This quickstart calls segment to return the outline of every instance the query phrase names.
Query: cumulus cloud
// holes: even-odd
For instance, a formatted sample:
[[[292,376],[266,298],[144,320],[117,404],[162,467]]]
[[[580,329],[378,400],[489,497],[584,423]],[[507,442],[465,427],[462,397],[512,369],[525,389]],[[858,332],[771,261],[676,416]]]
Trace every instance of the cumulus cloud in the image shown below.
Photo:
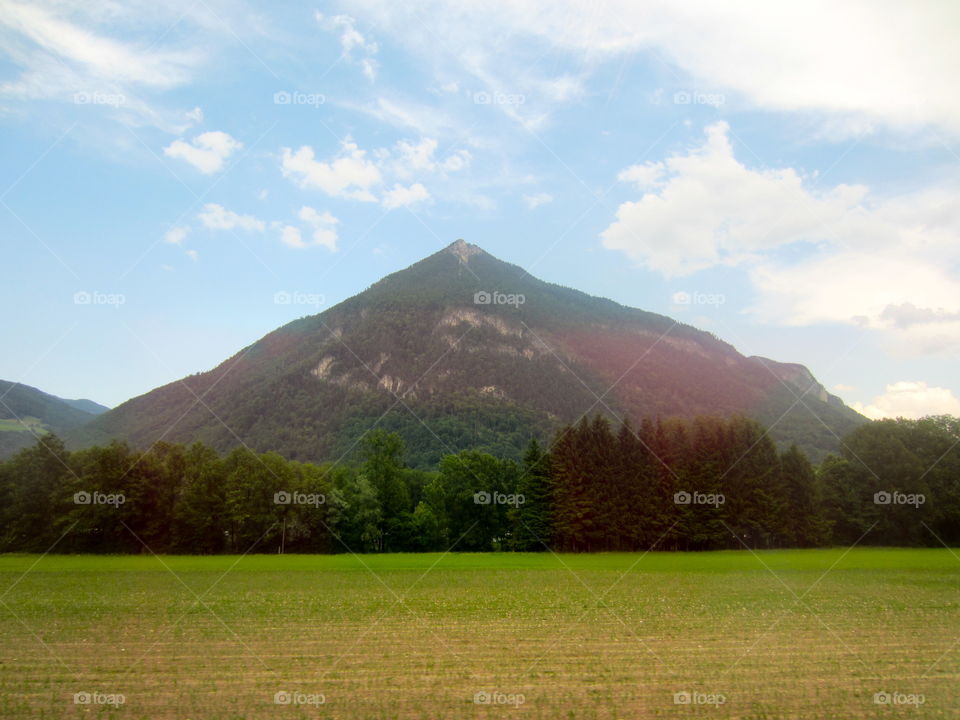
[[[287,246],[295,248],[302,248],[306,247],[306,243],[303,242],[300,229],[294,226],[288,225],[282,227],[280,239]]]
[[[415,144],[403,139],[396,144],[401,174],[408,175],[417,171],[432,170],[435,166],[434,153],[438,145],[435,139],[427,137]]]
[[[456,172],[466,168],[472,160],[472,155],[468,150],[459,149],[451,153],[441,160],[435,157],[438,146],[438,140],[430,137],[424,137],[418,142],[403,140],[397,142],[392,152],[386,149],[382,149],[376,152],[385,160],[392,159],[392,168],[398,177],[408,178],[414,175],[420,175],[439,171]]]
[[[338,155],[326,162],[316,160],[314,149],[310,146],[302,146],[295,152],[288,148],[282,148],[281,168],[284,176],[293,180],[302,188],[316,188],[332,196],[371,202],[377,201],[370,189],[382,183],[382,176],[378,166],[366,157],[366,152],[348,138],[343,144]]]
[[[385,208],[392,209],[410,205],[427,200],[431,197],[429,193],[423,185],[419,183],[414,184],[406,187],[396,183],[393,188],[384,193],[382,203]]]
[[[886,386],[884,393],[874,398],[869,404],[853,403],[852,407],[862,414],[872,419],[904,417],[910,419],[916,419],[929,415],[950,414],[960,416],[960,398],[956,397],[950,389],[939,387],[931,387],[921,381],[901,381]]]
[[[180,246],[191,228],[182,226],[171,227],[165,234],[164,237],[165,242]]]
[[[459,171],[469,166],[472,160],[472,154],[467,150],[463,149],[459,149],[445,158],[442,164],[442,168],[449,172],[454,172]]]
[[[409,181],[430,176],[447,177],[448,174],[462,170],[470,164],[472,156],[468,150],[459,149],[438,157],[439,141],[430,137],[422,137],[417,140],[403,139],[391,147],[382,147],[367,151],[349,138],[342,144],[340,152],[334,157],[326,161],[317,160],[312,146],[302,146],[295,152],[288,148],[282,148],[281,167],[283,175],[304,189],[317,188],[331,196],[370,202],[380,202],[389,209],[412,204],[429,199],[431,194],[423,183]],[[406,182],[393,182],[392,189],[386,189],[388,181],[402,180]]]
[[[617,176],[618,181],[633,184],[638,190],[645,191],[656,187],[660,184],[665,172],[664,162],[649,162],[642,165],[634,165],[624,169]]]
[[[313,207],[303,206],[297,216],[310,227],[312,234],[312,244],[326,247],[332,251],[337,251],[337,233],[336,226],[340,221],[327,211],[319,214]],[[306,243],[301,246],[306,247]]]
[[[897,305],[887,305],[879,316],[882,321],[888,322],[899,328],[910,328],[915,326],[942,323],[952,323],[960,321],[960,312],[953,312],[947,311],[942,308],[935,309],[918,307],[908,301]]]
[[[179,139],[174,141],[163,150],[166,156],[186,161],[203,174],[211,174],[221,170],[226,160],[237,150],[243,147],[242,143],[236,140],[227,133],[220,131],[210,131],[197,136],[189,143]]]
[[[615,221],[602,234],[604,247],[625,252],[631,259],[667,276],[687,275],[717,264],[737,264],[758,252],[794,242],[823,240],[849,233],[851,224],[861,226],[852,215],[866,190],[856,186],[841,185],[824,194],[806,190],[800,176],[794,169],[750,170],[736,159],[728,136],[729,126],[721,121],[707,128],[705,142],[687,153],[675,155],[660,163],[625,168],[617,177],[640,187],[654,188],[636,201],[620,204]]]
[[[371,82],[375,80],[378,67],[375,57],[379,49],[377,43],[367,38],[356,29],[356,19],[348,15],[325,16],[317,10],[314,17],[324,30],[338,33],[341,45],[342,57],[358,65],[366,78]]]
[[[704,142],[660,161],[624,168],[617,178],[640,191],[639,199],[620,204],[613,222],[602,233],[603,246],[622,252],[637,263],[669,277],[687,275],[710,267],[744,265],[756,295],[747,311],[765,323],[797,325],[832,323],[850,324],[890,331],[913,352],[932,353],[960,346],[960,281],[953,270],[960,262],[960,208],[955,201],[957,186],[944,186],[886,198],[874,198],[865,186],[841,184],[821,189],[793,168],[751,169],[735,157],[725,122],[708,126]]]
[[[221,205],[208,202],[197,216],[205,227],[212,230],[233,230],[238,229],[248,231],[263,231],[266,223],[251,215],[242,215],[227,209]]]
[[[543,205],[548,204],[553,201],[553,196],[544,192],[531,195],[524,195],[523,198],[529,209],[534,209]]]

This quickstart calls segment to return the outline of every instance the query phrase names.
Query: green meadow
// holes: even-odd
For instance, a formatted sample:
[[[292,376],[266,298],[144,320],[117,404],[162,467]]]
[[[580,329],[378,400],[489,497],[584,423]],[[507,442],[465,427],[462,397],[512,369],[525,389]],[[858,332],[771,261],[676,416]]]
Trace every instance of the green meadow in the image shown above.
[[[0,718],[130,718],[216,720],[275,718],[649,718],[953,718],[960,709],[960,556],[945,549],[835,549],[748,552],[613,554],[467,554],[183,556],[0,555]]]

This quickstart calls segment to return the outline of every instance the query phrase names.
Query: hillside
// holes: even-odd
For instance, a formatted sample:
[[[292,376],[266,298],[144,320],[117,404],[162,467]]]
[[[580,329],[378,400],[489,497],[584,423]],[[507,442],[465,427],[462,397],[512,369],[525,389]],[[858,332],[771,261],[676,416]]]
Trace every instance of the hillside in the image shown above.
[[[33,443],[36,435],[54,432],[62,434],[91,420],[96,415],[109,409],[90,400],[66,400],[44,392],[36,388],[0,379],[0,457],[4,457]]]
[[[458,242],[383,280],[325,312],[289,322],[211,370],[165,385],[101,415],[67,437],[75,445],[120,437],[142,446],[160,439],[187,442],[198,439],[226,451],[242,442],[259,451],[274,450],[297,460],[334,460],[349,454],[364,431],[375,425],[404,435],[414,464],[428,467],[444,453],[470,447],[516,457],[533,433],[547,439],[557,425],[597,412],[638,421],[644,417],[706,414],[723,415],[746,414],[766,424],[777,442],[797,442],[815,459],[838,447],[838,438],[866,420],[824,389],[804,366],[745,356],[711,334],[670,319],[536,279],[517,266],[500,261],[474,245]]]

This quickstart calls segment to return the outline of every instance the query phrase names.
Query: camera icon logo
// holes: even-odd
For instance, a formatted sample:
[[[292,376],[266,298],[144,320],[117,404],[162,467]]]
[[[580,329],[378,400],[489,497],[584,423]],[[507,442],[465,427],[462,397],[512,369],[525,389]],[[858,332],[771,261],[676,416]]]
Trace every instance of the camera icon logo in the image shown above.
[[[474,92],[473,99],[474,103],[480,105],[486,105],[491,104],[492,99],[490,93],[485,91]]]
[[[287,91],[279,91],[273,94],[273,100],[274,104],[281,105],[289,105],[291,102],[291,93]]]
[[[274,494],[274,503],[278,505],[287,505],[291,504],[292,500],[292,496],[289,492],[285,491],[279,491]]]
[[[689,292],[683,291],[679,291],[672,294],[672,300],[673,304],[680,305],[687,305],[691,304],[691,296]]]
[[[86,491],[81,491],[74,494],[73,499],[74,503],[78,505],[87,505],[91,504],[92,498],[90,493]]]
[[[488,505],[492,502],[492,497],[490,493],[485,491],[478,491],[480,492],[474,493],[473,497],[475,504],[484,505]]]
[[[692,501],[692,497],[690,493],[686,491],[681,491],[674,494],[674,503],[678,505],[689,505]]]
[[[492,294],[486,291],[479,291],[474,294],[474,304],[483,305],[487,305],[491,304],[492,300]]]
[[[874,494],[874,503],[878,505],[888,505],[891,503],[892,497],[891,493],[884,491],[880,491]]]
[[[292,700],[292,694],[287,691],[277,691],[274,696],[274,704],[285,705],[291,704]]]
[[[691,103],[692,97],[690,93],[686,91],[679,91],[674,94],[673,99],[675,104],[682,105],[686,105]]]
[[[673,698],[674,704],[682,705],[686,705],[691,704],[691,693],[687,691],[680,692],[673,693]]]
[[[78,692],[73,695],[74,704],[81,705],[86,705],[91,704],[92,700],[92,694],[88,692]]]
[[[484,691],[480,691],[474,694],[474,704],[490,704],[492,699],[490,694]]]

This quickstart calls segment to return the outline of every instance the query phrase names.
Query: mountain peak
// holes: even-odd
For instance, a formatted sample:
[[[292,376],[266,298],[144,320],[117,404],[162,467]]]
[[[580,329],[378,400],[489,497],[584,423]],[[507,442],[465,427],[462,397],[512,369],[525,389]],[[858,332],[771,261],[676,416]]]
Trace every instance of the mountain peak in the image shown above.
[[[463,239],[458,239],[445,248],[445,251],[457,256],[462,263],[467,263],[471,256],[483,254],[484,252],[479,246],[465,242]]]

